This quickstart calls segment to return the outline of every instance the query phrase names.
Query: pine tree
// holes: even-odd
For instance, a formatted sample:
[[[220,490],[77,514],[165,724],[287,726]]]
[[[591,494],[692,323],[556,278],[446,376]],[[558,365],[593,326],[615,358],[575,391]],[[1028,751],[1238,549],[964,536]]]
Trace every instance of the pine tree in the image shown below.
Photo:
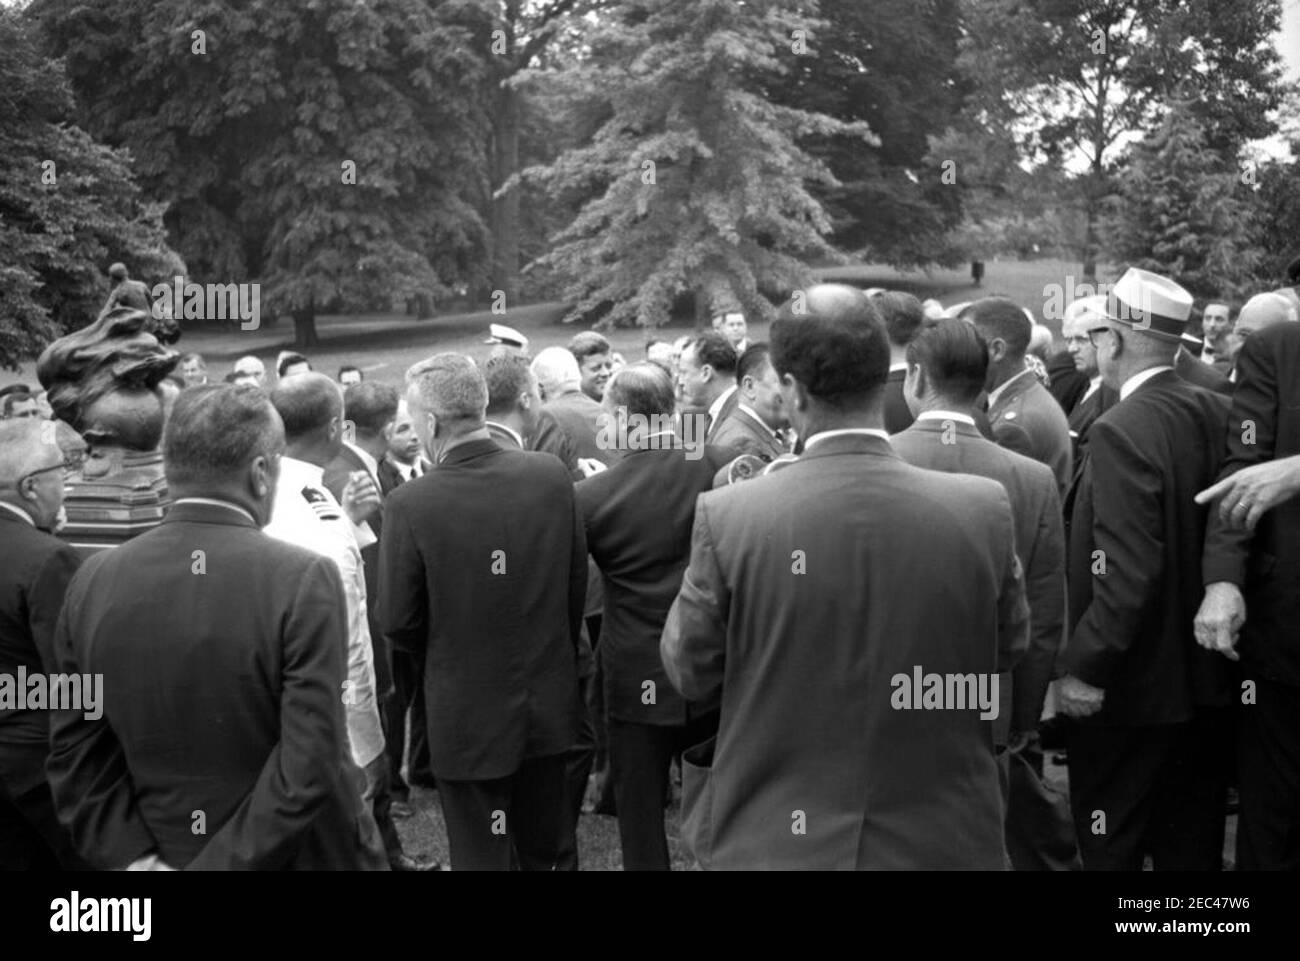
[[[606,12],[588,40],[592,55],[548,78],[578,97],[599,92],[610,115],[588,144],[563,153],[553,164],[524,171],[558,193],[596,189],[595,195],[557,237],[555,248],[537,262],[569,277],[570,319],[608,309],[602,323],[663,324],[677,295],[689,291],[695,295],[697,321],[738,306],[755,319],[769,315],[772,307],[762,290],[778,295],[809,281],[806,258],[836,255],[826,239],[832,225],[809,185],[837,186],[828,168],[798,145],[801,137],[851,133],[870,139],[866,124],[846,124],[824,115],[777,105],[761,94],[763,80],[785,73],[796,56],[816,56],[818,21],[815,3],[796,0],[697,0],[626,0]]]
[[[1250,286],[1261,255],[1251,238],[1252,204],[1241,168],[1208,147],[1206,133],[1187,100],[1176,101],[1157,130],[1133,148],[1129,164],[1118,176],[1118,191],[1106,229],[1109,253],[1114,261],[1167,275],[1199,297],[1238,296]]]

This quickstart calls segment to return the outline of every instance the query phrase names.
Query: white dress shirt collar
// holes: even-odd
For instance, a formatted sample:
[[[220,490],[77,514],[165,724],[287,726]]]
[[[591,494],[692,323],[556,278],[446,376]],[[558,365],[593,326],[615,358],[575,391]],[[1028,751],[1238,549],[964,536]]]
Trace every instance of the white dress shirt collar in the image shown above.
[[[777,438],[777,434],[754,409],[742,401],[738,403],[738,408],[742,410],[765,429],[772,437]]]
[[[36,525],[34,519],[22,508],[16,505],[10,504],[6,502],[0,501],[0,507],[11,512],[35,528]]]
[[[489,421],[485,421],[485,425],[490,428],[494,427],[508,434],[521,449],[526,449],[523,440],[520,434],[508,426],[499,422]]]
[[[300,485],[309,484],[322,489],[324,468],[286,455],[281,458],[281,484],[287,480],[290,484]]]
[[[1033,371],[1027,368],[1022,372],[1014,375],[989,393],[988,400],[988,406],[991,408],[1002,394],[1006,391],[1009,386],[1021,378],[1027,376],[1033,376]]]
[[[888,442],[890,436],[883,429],[859,428],[857,429],[838,429],[818,432],[804,441],[804,452],[816,444],[840,436],[857,435],[874,436]]]
[[[228,501],[213,498],[201,497],[183,497],[172,502],[173,506],[188,503],[201,504],[225,508],[241,514],[256,525],[257,521],[245,508]]]
[[[890,373],[907,370],[907,364],[904,360],[903,362],[891,363],[889,370]]]
[[[1127,398],[1144,383],[1158,374],[1175,369],[1170,365],[1163,365],[1146,369],[1130,377],[1121,387],[1119,396],[1121,401]]]
[[[940,421],[949,420],[965,424],[974,427],[976,426],[975,420],[970,415],[952,411],[940,410],[924,411],[916,417],[917,421],[930,420]]]
[[[737,386],[733,384],[717,397],[707,410],[710,425],[715,423],[723,407],[733,393],[737,391]]]

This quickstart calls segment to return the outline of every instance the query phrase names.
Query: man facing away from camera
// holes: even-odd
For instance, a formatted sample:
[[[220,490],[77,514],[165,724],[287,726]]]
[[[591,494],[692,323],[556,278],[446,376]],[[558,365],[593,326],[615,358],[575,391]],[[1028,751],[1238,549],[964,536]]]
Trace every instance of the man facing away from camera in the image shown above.
[[[57,670],[103,675],[103,716],[93,721],[74,709],[53,714],[48,772],[59,813],[80,852],[94,867],[105,869],[385,869],[373,819],[361,799],[362,775],[350,756],[342,699],[347,645],[343,593],[336,565],[319,554],[266,536],[260,529],[271,517],[284,447],[283,422],[263,392],[253,387],[204,386],[180,395],[164,434],[163,459],[173,503],[160,525],[114,549],[92,556],[73,577],[53,645]]]
[[[490,436],[484,419],[489,396],[483,375],[465,355],[443,352],[413,366],[407,375],[407,399],[418,435],[436,462],[433,470],[392,490],[385,505],[380,571],[381,621],[397,649],[426,650],[424,685],[431,762],[446,820],[452,870],[553,870],[559,860],[567,821],[566,754],[577,738],[579,710],[577,661],[587,569],[586,546],[569,473],[557,457],[503,448]]]
[[[925,709],[903,691],[918,674],[983,679],[986,694],[1027,648],[1027,613],[1008,494],[994,480],[915,469],[894,454],[884,430],[883,395],[891,355],[883,323],[864,292],[841,285],[819,285],[806,292],[800,314],[787,302],[770,330],[771,355],[793,425],[806,442],[802,457],[781,470],[699,496],[690,559],[661,638],[661,654],[669,681],[690,702],[721,701],[717,740],[683,754],[683,836],[702,867],[723,869],[1004,868],[1003,799],[991,730],[997,705]]]

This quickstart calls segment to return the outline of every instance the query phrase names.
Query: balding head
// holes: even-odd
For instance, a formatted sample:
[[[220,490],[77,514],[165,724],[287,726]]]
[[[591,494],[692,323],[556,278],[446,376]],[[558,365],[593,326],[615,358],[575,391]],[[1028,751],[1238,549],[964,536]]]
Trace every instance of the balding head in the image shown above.
[[[26,418],[0,422],[0,501],[18,508],[28,515],[38,528],[52,529],[63,502],[65,478],[65,456],[59,445],[57,422]]]
[[[560,347],[548,347],[539,352],[532,362],[531,368],[538,381],[544,400],[549,400],[581,388],[581,373],[577,359],[568,349]]]
[[[1244,304],[1239,314],[1235,331],[1239,338],[1244,339],[1254,333],[1278,323],[1295,322],[1298,318],[1298,312],[1289,300],[1275,292],[1256,294]]]
[[[343,401],[341,389],[332,379],[322,373],[306,372],[280,381],[271,393],[271,401],[283,421],[288,455],[297,459],[323,467],[339,454],[342,444]]]
[[[770,359],[783,382],[793,377],[815,401],[834,407],[862,410],[877,400],[888,374],[890,359],[889,343],[884,324],[874,304],[861,290],[841,284],[824,284],[796,293],[781,309],[770,331]]]
[[[639,415],[648,419],[657,415],[671,417],[675,407],[675,392],[672,378],[656,363],[645,361],[624,367],[613,375],[606,388],[603,405],[610,412],[624,407],[629,415]]]
[[[261,525],[268,522],[278,473],[278,460],[286,445],[281,418],[263,390],[250,385],[219,385],[190,388],[177,398],[164,432],[163,447],[164,469],[173,498],[197,496],[221,498],[246,508]]]

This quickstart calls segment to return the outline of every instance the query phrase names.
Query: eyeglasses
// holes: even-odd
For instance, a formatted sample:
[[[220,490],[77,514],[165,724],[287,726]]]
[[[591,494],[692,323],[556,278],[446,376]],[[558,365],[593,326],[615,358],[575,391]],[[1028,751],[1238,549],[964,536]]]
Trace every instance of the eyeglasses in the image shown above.
[[[21,487],[24,482],[41,474],[57,470],[63,470],[65,481],[75,477],[81,470],[85,461],[85,452],[80,450],[65,451],[63,462],[30,472],[18,479],[17,486]]]
[[[1097,348],[1096,334],[1106,332],[1112,334],[1116,338],[1117,344],[1122,344],[1122,337],[1118,331],[1113,328],[1106,326],[1101,326],[1087,330],[1087,336],[1089,341],[1094,348]]]

